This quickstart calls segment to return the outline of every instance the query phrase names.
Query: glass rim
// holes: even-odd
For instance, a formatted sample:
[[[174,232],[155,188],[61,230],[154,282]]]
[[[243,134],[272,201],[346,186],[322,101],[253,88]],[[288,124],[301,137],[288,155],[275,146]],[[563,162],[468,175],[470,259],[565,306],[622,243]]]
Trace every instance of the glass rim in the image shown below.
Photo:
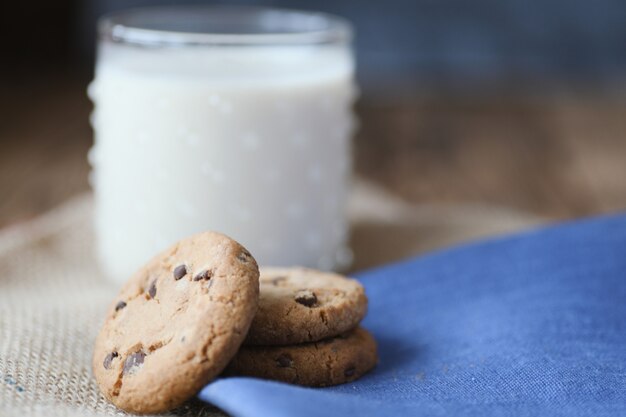
[[[316,45],[348,43],[352,41],[353,32],[352,25],[345,19],[328,13],[292,9],[256,6],[194,5],[196,6],[160,6],[131,8],[103,15],[98,20],[98,39],[119,43],[141,46],[227,46],[298,45]],[[298,30],[285,23],[283,31],[262,30],[254,31],[242,31],[222,32],[164,29],[146,27],[132,22],[133,18],[137,19],[150,14],[154,15],[165,14],[185,14],[196,17],[215,18],[221,15],[241,20],[234,23],[244,26],[246,22],[244,16],[257,20],[256,24],[260,24],[263,17],[308,19],[312,22],[316,21],[321,27]]]

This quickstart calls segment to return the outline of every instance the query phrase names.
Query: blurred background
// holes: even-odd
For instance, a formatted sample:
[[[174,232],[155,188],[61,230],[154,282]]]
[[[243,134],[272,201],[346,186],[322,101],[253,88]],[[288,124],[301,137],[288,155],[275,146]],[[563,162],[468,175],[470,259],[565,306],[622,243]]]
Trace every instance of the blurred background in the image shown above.
[[[574,218],[626,208],[626,2],[620,0],[548,0],[540,2],[517,0],[388,0],[384,2],[371,0],[193,1],[188,4],[256,4],[331,12],[352,20],[357,30],[356,48],[361,96],[357,109],[361,124],[355,142],[356,174],[410,204],[425,207],[471,207],[475,211],[496,207],[538,221]],[[176,4],[180,2],[148,0],[32,0],[27,2],[7,1],[2,7],[0,31],[5,46],[0,65],[0,227],[26,220],[88,189],[86,153],[93,140],[87,118],[92,106],[86,96],[86,87],[92,76],[97,15],[134,6]]]

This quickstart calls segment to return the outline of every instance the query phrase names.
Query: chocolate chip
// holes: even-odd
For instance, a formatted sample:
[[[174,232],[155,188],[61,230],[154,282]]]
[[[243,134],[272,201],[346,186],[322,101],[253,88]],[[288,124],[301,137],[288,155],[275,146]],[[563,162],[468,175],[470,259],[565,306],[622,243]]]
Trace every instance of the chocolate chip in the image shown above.
[[[296,294],[295,299],[296,302],[305,306],[310,307],[314,306],[317,302],[317,297],[314,292],[313,292],[309,290],[301,290]]]
[[[132,354],[128,356],[124,363],[123,370],[124,375],[134,372],[134,369],[143,364],[146,354],[140,351]]]
[[[349,367],[345,369],[344,374],[345,377],[351,377],[355,375],[356,371],[356,370],[355,366],[349,366]]]
[[[187,270],[186,265],[183,264],[176,267],[173,272],[174,278],[176,280],[178,280],[182,278],[187,274]]]
[[[149,297],[154,299],[156,295],[157,291],[156,286],[156,280],[157,279],[153,280],[149,288],[148,293]]]
[[[245,249],[243,249],[239,254],[237,257],[241,262],[248,263],[251,259],[252,257],[250,253]]]
[[[119,356],[118,352],[116,352],[114,351],[105,356],[103,363],[104,368],[106,369],[110,369],[111,364],[114,358],[118,357]]]
[[[292,365],[292,359],[290,355],[286,353],[283,353],[278,357],[276,361],[277,367],[282,368],[291,367]]]
[[[126,307],[127,305],[127,303],[123,301],[120,301],[116,304],[115,309],[116,312]]]
[[[193,280],[196,281],[205,280],[209,280],[212,278],[213,272],[209,270],[203,270],[195,276]]]

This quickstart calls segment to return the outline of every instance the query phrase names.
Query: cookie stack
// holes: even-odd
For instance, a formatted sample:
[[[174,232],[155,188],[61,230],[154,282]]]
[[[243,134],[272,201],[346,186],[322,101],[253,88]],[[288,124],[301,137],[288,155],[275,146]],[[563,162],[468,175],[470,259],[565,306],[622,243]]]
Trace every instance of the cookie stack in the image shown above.
[[[376,365],[376,343],[369,333],[358,326],[367,311],[367,300],[363,288],[357,281],[335,274],[300,268],[261,268],[259,309],[255,316],[244,344],[227,368],[227,374],[252,376],[309,386],[324,386],[340,384],[357,379]]]
[[[362,286],[355,281],[335,274],[303,269],[264,269],[261,275],[255,259],[244,247],[220,233],[206,232],[181,241],[157,256],[131,277],[110,306],[102,329],[95,342],[92,366],[96,382],[106,398],[120,408],[135,413],[159,413],[178,406],[226,369],[228,375],[246,375],[312,386],[326,386],[352,381],[374,367],[377,362],[375,341],[369,333],[357,326],[366,313],[367,301]]]

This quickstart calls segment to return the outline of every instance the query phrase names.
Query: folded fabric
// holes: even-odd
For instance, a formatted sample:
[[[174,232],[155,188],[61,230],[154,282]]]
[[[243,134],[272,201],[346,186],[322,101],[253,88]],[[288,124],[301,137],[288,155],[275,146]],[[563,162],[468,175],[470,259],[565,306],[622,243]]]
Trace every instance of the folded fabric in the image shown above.
[[[213,404],[235,416],[402,416],[626,416],[626,215],[581,221],[505,238],[463,246],[356,275],[365,285],[370,302],[369,314],[362,324],[374,334],[379,344],[380,363],[374,371],[354,383],[322,389],[310,389],[248,378],[224,378],[211,383],[200,392],[199,398]]]

